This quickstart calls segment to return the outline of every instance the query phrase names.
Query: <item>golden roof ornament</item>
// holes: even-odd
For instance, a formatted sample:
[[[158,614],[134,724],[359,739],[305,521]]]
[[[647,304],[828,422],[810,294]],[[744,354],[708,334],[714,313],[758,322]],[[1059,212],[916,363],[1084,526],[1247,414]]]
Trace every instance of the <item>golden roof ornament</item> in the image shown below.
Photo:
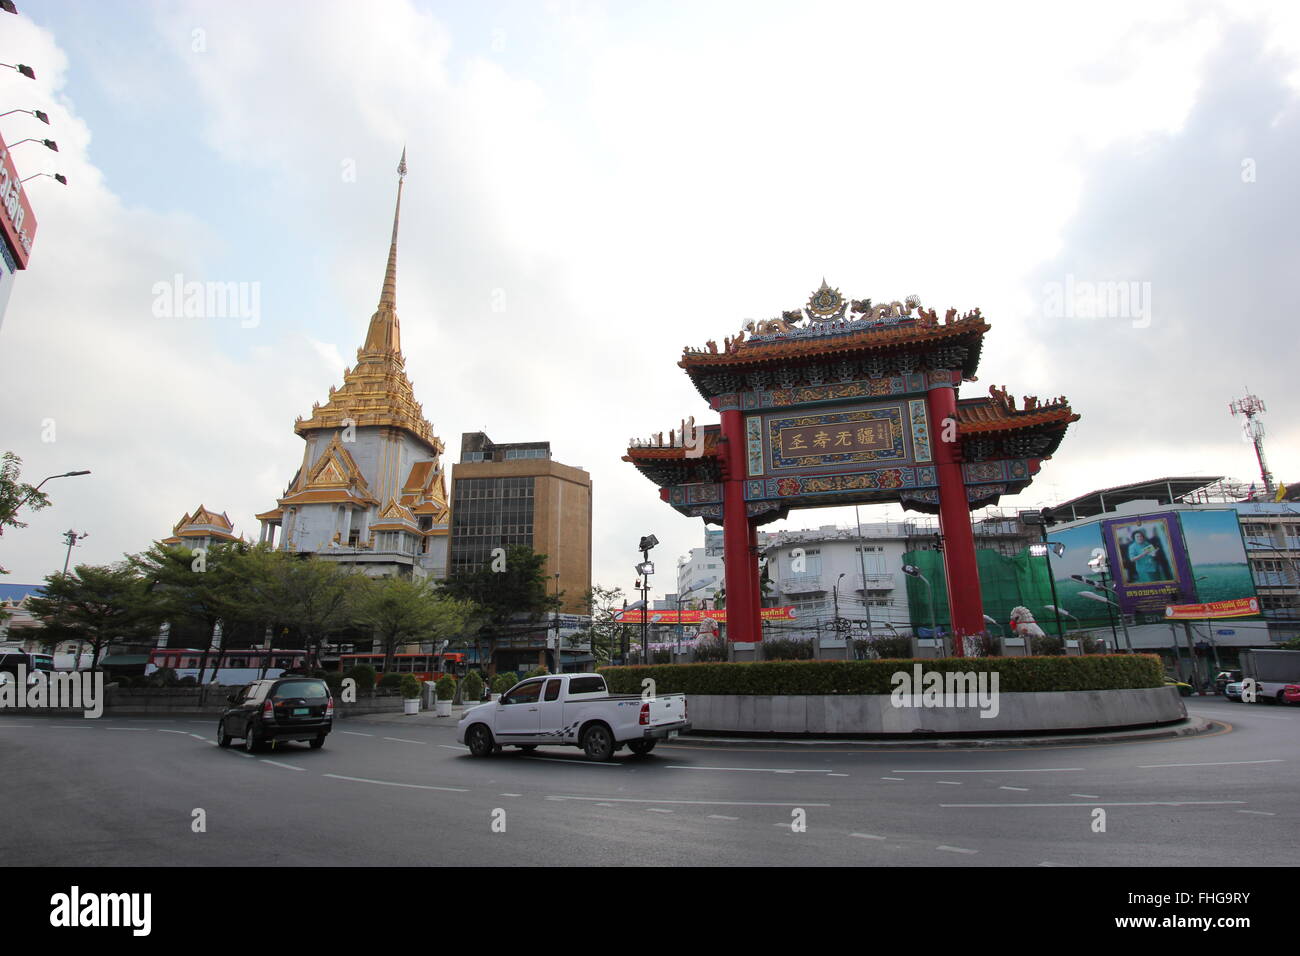
[[[837,288],[831,288],[823,277],[820,287],[810,297],[806,307],[812,321],[822,323],[834,321],[843,318],[847,304]]]

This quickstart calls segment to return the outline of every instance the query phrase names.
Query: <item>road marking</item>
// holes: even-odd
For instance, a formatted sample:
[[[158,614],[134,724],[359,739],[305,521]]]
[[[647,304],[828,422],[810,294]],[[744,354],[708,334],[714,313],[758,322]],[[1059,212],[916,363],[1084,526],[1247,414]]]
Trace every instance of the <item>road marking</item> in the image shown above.
[[[614,804],[603,802],[595,804],[595,805],[600,807],[613,808]]]
[[[766,772],[783,774],[806,773],[817,773],[831,775],[832,771],[817,769],[790,769],[768,768],[725,767],[709,766],[670,765],[666,769],[744,772]],[[847,776],[842,773],[838,776]]]
[[[961,782],[951,781],[936,781],[937,784],[944,785],[961,785]]]
[[[518,793],[500,793],[500,796],[515,797],[519,797],[522,795]]]
[[[673,813],[673,810],[651,807],[650,808],[646,808],[646,812],[667,813]]]
[[[1231,761],[1223,762],[1187,763],[1162,764],[1154,765],[1139,765],[1138,769],[1144,769],[1174,767],[1226,766],[1231,765],[1264,764],[1271,763],[1286,762],[1281,759],[1270,759],[1266,760]]]
[[[1100,799],[1099,795],[1095,795],[1079,793],[1071,793],[1070,796],[1089,799]]]
[[[730,821],[736,821],[740,819],[737,817],[714,814],[709,814],[706,819],[712,819]]]
[[[305,768],[287,764],[267,759],[262,759],[261,762],[275,766],[296,771],[305,772]]]
[[[836,773],[832,772],[827,774],[827,776],[836,777],[848,777],[850,774],[840,773]]]
[[[202,735],[190,733],[189,736],[195,739],[206,740]]]
[[[894,777],[883,777],[880,779],[891,781],[904,782],[904,778]]]
[[[931,773],[935,774],[942,773],[1016,773],[1039,772],[1076,772],[1081,771],[1085,768],[1032,768],[1028,769],[980,769],[958,770],[893,770],[892,773],[905,774],[909,773],[918,774]]]
[[[575,801],[594,802],[604,800],[616,803],[653,804],[663,804],[705,806],[747,806],[770,807],[813,807],[826,808],[832,805],[823,803],[737,801],[715,800],[662,800],[635,798],[623,798],[565,795],[547,795],[545,799],[556,801]]]
[[[941,804],[940,808],[1034,808],[1091,806],[1118,807],[1161,806],[1186,806],[1239,805],[1246,801],[1147,801],[1145,802],[1107,802],[1098,804],[1086,803],[1013,803],[961,804]]]
[[[1262,811],[1248,810],[1239,810],[1235,812],[1241,813],[1259,815],[1263,815],[1272,816],[1276,815],[1275,813]]]
[[[470,792],[466,789],[413,784],[378,780],[326,773],[321,776],[347,781],[367,783],[377,785],[426,790],[449,792]]]
[[[1051,862],[1042,862],[1037,866],[1044,867],[1064,867],[1069,865],[1063,864]]]
[[[191,736],[198,736],[182,730],[158,729],[158,732],[177,734]]]
[[[979,852],[977,850],[944,845],[939,845],[934,849],[938,850],[966,854],[975,854]]]
[[[468,747],[461,745],[450,745],[440,744],[439,747],[447,749],[451,749],[461,751],[468,751]],[[373,736],[371,735],[363,735],[366,736]]]
[[[103,729],[119,731],[145,732],[149,732],[152,728],[139,728],[117,727],[107,727]]]
[[[367,733],[344,731],[340,731],[340,733],[351,735],[367,737],[373,737],[376,735]]]
[[[389,741],[419,744],[425,743],[425,741],[420,741],[400,738],[384,737],[382,739]]]
[[[1029,788],[1019,787],[1006,786],[1002,786],[998,788],[1000,789],[1012,791],[1017,791],[1028,792]],[[1078,796],[1077,794],[1072,796]]]
[[[543,761],[558,762],[575,766],[610,768],[617,768],[624,765],[615,763],[598,763],[584,760],[583,758],[559,758],[532,756],[526,756],[527,761]]]
[[[4,723],[0,723],[0,727],[17,728],[30,728],[35,725],[30,725],[12,724],[5,722]]]
[[[851,837],[875,840],[885,840],[886,837],[877,835],[855,832],[850,834]]]

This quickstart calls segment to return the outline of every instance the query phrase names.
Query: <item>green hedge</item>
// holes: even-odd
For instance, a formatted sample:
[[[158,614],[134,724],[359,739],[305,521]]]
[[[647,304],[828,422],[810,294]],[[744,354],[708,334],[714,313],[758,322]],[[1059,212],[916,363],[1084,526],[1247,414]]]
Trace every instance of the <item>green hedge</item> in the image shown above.
[[[923,671],[998,672],[1000,693],[1098,690],[1158,687],[1163,685],[1163,669],[1156,655],[1090,655],[1070,657],[904,659],[856,661],[775,661],[607,667],[599,669],[613,694],[641,694],[643,678],[654,679],[656,694],[683,693],[705,695],[758,695],[889,694],[895,688],[890,677],[901,669],[913,674],[913,665],[920,663]]]

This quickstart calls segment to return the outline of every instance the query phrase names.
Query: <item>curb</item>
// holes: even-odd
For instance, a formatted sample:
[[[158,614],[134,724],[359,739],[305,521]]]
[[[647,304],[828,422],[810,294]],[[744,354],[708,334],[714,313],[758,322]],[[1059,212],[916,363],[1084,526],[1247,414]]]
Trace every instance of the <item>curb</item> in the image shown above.
[[[1065,732],[1044,736],[1025,737],[939,738],[928,736],[882,739],[867,737],[843,737],[839,738],[713,737],[693,734],[675,738],[672,744],[682,746],[699,745],[703,747],[721,744],[759,749],[774,745],[820,748],[851,746],[867,746],[873,748],[973,749],[1007,747],[1058,746],[1062,744],[1113,743],[1159,739],[1170,739],[1223,732],[1232,728],[1223,722],[1191,717],[1165,726],[1105,732]]]

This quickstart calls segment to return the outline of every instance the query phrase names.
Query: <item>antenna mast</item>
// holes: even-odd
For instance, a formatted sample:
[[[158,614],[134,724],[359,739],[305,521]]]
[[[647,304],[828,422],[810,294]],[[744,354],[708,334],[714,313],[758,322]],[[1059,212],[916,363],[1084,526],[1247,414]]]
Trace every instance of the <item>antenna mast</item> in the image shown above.
[[[1272,499],[1274,492],[1273,478],[1267,466],[1263,447],[1264,429],[1262,422],[1257,419],[1258,415],[1266,410],[1263,401],[1251,393],[1230,403],[1229,408],[1234,417],[1238,415],[1244,415],[1243,434],[1253,442],[1267,498]]]

